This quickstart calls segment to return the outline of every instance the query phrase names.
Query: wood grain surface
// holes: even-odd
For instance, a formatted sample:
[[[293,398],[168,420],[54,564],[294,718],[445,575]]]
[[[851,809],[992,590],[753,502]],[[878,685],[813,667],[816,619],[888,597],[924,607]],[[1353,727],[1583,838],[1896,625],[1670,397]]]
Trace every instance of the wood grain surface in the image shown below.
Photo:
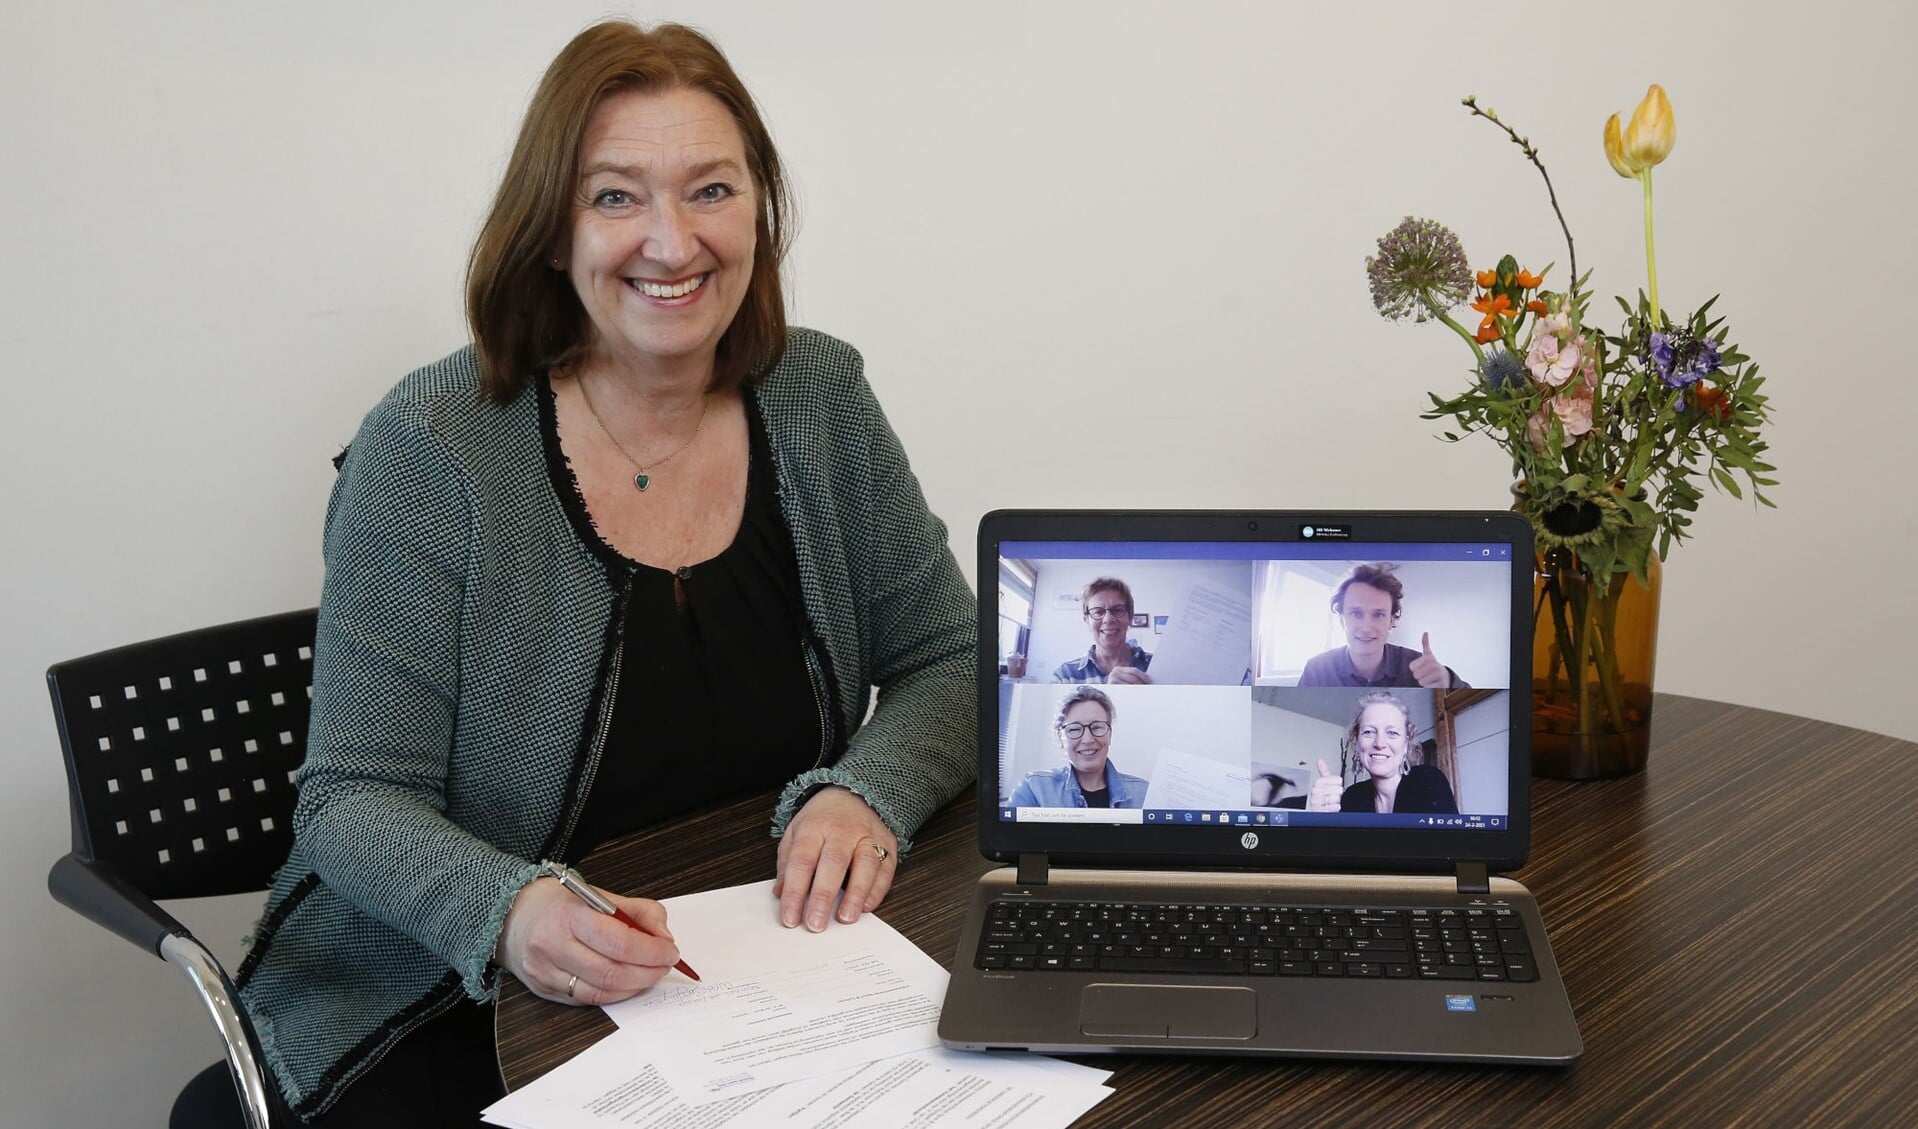
[[[1535,781],[1532,859],[1514,875],[1536,894],[1578,1018],[1587,1051],[1572,1068],[1493,1068],[1131,1056],[1080,1059],[1114,1071],[1114,1093],[1077,1126],[1449,1125],[1494,1126],[1885,1126],[1918,1124],[1918,744],[1763,710],[1660,694],[1649,768],[1637,777],[1595,782]],[[765,834],[772,797],[759,794],[608,845],[581,866],[592,880],[611,889],[664,897],[772,877],[774,844]],[[971,882],[989,866],[977,853],[971,795],[942,810],[919,834],[879,915],[949,968]],[[614,1030],[602,1011],[544,1002],[508,977],[496,1018],[501,1072],[510,1088],[520,1087]]]

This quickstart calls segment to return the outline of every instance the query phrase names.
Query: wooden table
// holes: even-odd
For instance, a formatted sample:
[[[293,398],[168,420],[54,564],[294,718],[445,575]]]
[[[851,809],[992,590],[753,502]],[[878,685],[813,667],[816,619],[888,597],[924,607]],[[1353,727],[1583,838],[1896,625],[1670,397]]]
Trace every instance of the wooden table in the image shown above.
[[[1538,897],[1587,1047],[1581,1062],[1567,1069],[1446,1067],[1125,1056],[1082,1059],[1113,1070],[1115,1094],[1077,1123],[1081,1126],[1438,1124],[1555,1126],[1918,1125],[1918,744],[1763,710],[1660,694],[1649,769],[1636,777],[1591,783],[1536,781],[1532,860],[1516,874]],[[757,795],[609,845],[582,867],[599,885],[662,897],[772,877],[773,846],[765,831],[771,797]],[[942,810],[922,831],[879,915],[949,967],[970,884],[988,865],[977,853],[971,795]],[[496,1016],[500,1068],[509,1088],[520,1087],[614,1030],[602,1011],[541,1001],[509,978]]]

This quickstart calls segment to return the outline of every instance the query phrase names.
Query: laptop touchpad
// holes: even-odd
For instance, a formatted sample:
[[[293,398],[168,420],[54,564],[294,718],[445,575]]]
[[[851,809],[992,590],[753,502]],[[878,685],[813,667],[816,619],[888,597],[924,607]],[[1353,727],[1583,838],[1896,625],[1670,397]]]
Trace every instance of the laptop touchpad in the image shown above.
[[[1246,987],[1094,984],[1083,989],[1080,1014],[1081,1030],[1085,1035],[1114,1037],[1248,1039],[1257,1035],[1256,991]]]

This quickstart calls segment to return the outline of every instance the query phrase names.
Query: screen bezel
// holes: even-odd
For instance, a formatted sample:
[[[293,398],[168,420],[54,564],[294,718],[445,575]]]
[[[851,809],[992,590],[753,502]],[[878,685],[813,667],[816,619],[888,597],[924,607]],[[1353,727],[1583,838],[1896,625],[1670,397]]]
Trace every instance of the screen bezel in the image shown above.
[[[1191,511],[996,510],[981,518],[978,537],[978,835],[982,855],[1008,863],[1027,855],[1044,854],[1052,865],[1140,865],[1243,869],[1451,870],[1461,862],[1483,863],[1489,870],[1512,870],[1523,864],[1529,851],[1532,603],[1535,560],[1532,530],[1524,517],[1505,511]],[[1352,543],[1501,543],[1511,545],[1511,628],[1510,747],[1507,825],[1501,829],[1338,828],[1293,826],[1258,828],[1257,846],[1243,847],[1244,826],[1220,826],[1006,822],[999,819],[998,764],[999,657],[997,577],[1002,543],[1039,541],[1128,542],[1167,541],[1302,544],[1304,526],[1334,530]]]

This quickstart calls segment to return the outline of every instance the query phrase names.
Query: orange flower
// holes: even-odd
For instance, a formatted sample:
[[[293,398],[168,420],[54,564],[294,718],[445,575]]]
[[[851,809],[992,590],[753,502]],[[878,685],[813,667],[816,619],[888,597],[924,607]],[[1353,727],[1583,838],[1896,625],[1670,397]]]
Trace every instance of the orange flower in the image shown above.
[[[1475,280],[1478,286],[1483,289],[1490,289],[1497,281],[1496,271],[1488,269],[1477,272],[1475,276]]]
[[[1549,316],[1549,310],[1545,303],[1536,299],[1527,302],[1527,309],[1531,312],[1541,317]]]
[[[1728,395],[1723,389],[1708,381],[1701,381],[1693,389],[1691,394],[1700,413],[1722,423],[1730,418],[1732,410]]]
[[[1527,271],[1520,270],[1516,277],[1516,283],[1520,288],[1529,290],[1538,288],[1543,282],[1542,276],[1534,275]]]
[[[1500,330],[1489,317],[1479,328],[1474,339],[1480,344],[1488,344],[1499,339],[1501,335]]]
[[[1471,304],[1472,308],[1484,315],[1480,328],[1481,335],[1489,327],[1495,326],[1496,320],[1501,314],[1509,314],[1512,309],[1512,302],[1509,296],[1502,293],[1494,294],[1488,293],[1482,295]]]

